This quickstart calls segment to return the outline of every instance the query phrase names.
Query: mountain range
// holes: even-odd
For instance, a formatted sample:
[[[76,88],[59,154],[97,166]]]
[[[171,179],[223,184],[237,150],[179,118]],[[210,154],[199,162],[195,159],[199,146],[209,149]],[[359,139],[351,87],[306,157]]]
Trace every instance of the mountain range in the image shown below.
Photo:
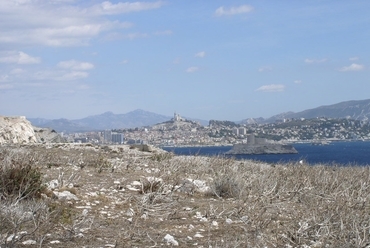
[[[81,132],[101,130],[111,129],[130,128],[150,126],[167,121],[171,120],[174,116],[166,116],[143,110],[139,109],[132,111],[125,114],[115,114],[111,112],[106,112],[102,114],[98,115],[89,116],[81,119],[72,120],[64,119],[57,119],[51,120],[40,118],[27,118],[34,126],[41,127],[46,127],[51,128],[59,132]],[[208,125],[208,121],[189,118],[185,118],[187,119],[196,121],[203,125]]]
[[[73,120],[63,119],[57,119],[51,120],[40,118],[27,118],[33,125],[39,127],[46,127],[51,128],[59,132],[80,132],[98,130],[141,127],[146,126],[150,126],[170,120],[173,116],[167,116],[154,113],[139,109],[123,114],[115,114],[111,112],[106,112],[102,114],[90,116],[80,119]],[[235,122],[241,124],[264,123],[272,123],[278,120],[289,118],[305,118],[307,119],[319,117],[338,118],[351,118],[351,119],[367,121],[370,119],[370,99],[365,100],[360,100],[340,102],[336,104],[323,106],[298,112],[291,112],[281,113],[266,119],[262,118],[250,118]],[[187,119],[199,122],[202,125],[206,126],[209,122],[205,120],[195,119],[184,117]]]
[[[320,106],[315,108],[305,110],[298,112],[287,112],[278,114],[266,119],[262,118],[250,118],[242,120],[240,123],[246,124],[259,123],[272,123],[278,120],[288,119],[291,118],[295,119],[302,118],[308,119],[320,117],[333,118],[345,118],[364,121],[369,121],[370,117],[370,99],[365,100],[358,100],[346,101],[335,104],[329,105]]]

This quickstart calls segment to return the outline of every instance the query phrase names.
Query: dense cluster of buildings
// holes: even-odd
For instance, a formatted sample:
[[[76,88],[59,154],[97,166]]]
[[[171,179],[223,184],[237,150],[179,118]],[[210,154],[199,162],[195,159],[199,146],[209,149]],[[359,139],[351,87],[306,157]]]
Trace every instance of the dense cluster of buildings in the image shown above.
[[[268,140],[272,140],[278,142],[312,142],[318,140],[325,140],[329,141],[358,139],[363,140],[370,140],[370,124],[359,121],[347,119],[313,118],[315,119],[290,119],[279,122],[266,124],[240,125],[229,122],[221,122],[213,121],[211,126],[203,126],[184,119],[179,115],[175,113],[174,118],[167,122],[156,125],[152,127],[130,129],[108,130],[97,132],[73,134],[68,137],[71,142],[86,142],[108,144],[149,144],[157,146],[180,146],[229,145],[241,143],[246,144],[262,144]]]

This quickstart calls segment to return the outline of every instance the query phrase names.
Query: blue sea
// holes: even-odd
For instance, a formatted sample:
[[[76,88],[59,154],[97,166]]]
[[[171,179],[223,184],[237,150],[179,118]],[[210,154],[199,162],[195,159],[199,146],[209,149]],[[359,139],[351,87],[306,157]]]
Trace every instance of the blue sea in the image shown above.
[[[293,144],[299,154],[274,154],[252,155],[225,155],[224,153],[231,149],[231,147],[222,146],[208,147],[164,147],[163,149],[178,155],[191,155],[214,156],[218,156],[233,157],[237,159],[244,159],[262,161],[270,163],[297,162],[302,160],[309,164],[331,164],[348,166],[349,165],[358,165],[365,166],[370,165],[370,142],[358,141],[345,142],[339,141],[341,142],[333,142],[328,145],[312,145],[308,143],[302,144]]]

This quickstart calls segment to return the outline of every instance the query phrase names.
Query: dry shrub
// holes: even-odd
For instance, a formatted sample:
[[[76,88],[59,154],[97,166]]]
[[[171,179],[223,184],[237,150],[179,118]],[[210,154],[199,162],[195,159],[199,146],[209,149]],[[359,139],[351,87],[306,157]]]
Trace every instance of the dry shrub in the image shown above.
[[[154,161],[161,162],[165,160],[168,160],[174,157],[174,154],[169,152],[166,152],[162,153],[154,153],[151,157],[150,155],[150,159]]]
[[[288,163],[271,165],[254,161],[237,161],[230,159],[191,156],[193,157],[176,157],[163,165],[162,169],[169,168],[169,164],[175,163],[178,169],[175,177],[199,179],[207,182],[211,189],[209,193],[223,202],[218,211],[212,216],[222,219],[229,218],[233,220],[233,228],[238,227],[238,231],[234,228],[231,235],[230,231],[218,229],[217,234],[220,239],[227,240],[232,235],[237,236],[238,240],[222,244],[218,243],[216,247],[370,247],[370,167],[323,165],[301,165],[297,163]],[[170,181],[175,174],[171,173],[165,181]]]
[[[212,192],[210,193],[214,193],[217,197],[228,198],[235,198],[239,196],[241,189],[239,183],[231,176],[233,175],[225,175],[223,176],[215,179],[212,184]]]
[[[1,165],[0,170],[0,198],[7,199],[14,198],[18,200],[23,199],[28,199],[32,198],[39,197],[44,188],[42,180],[42,174],[37,166],[38,159],[37,155],[26,152],[20,151],[22,150],[17,151],[6,149],[2,149],[0,152],[0,161]]]

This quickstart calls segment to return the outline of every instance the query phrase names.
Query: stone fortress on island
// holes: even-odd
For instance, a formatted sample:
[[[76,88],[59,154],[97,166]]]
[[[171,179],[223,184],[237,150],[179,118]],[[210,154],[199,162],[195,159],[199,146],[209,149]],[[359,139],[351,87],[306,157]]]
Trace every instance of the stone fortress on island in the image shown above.
[[[283,144],[269,143],[267,139],[265,138],[256,138],[254,134],[250,134],[248,135],[247,136],[247,142],[245,143],[239,144],[235,144],[230,151],[227,152],[227,154],[235,155],[246,154],[293,154],[298,153],[296,149],[291,145]]]

